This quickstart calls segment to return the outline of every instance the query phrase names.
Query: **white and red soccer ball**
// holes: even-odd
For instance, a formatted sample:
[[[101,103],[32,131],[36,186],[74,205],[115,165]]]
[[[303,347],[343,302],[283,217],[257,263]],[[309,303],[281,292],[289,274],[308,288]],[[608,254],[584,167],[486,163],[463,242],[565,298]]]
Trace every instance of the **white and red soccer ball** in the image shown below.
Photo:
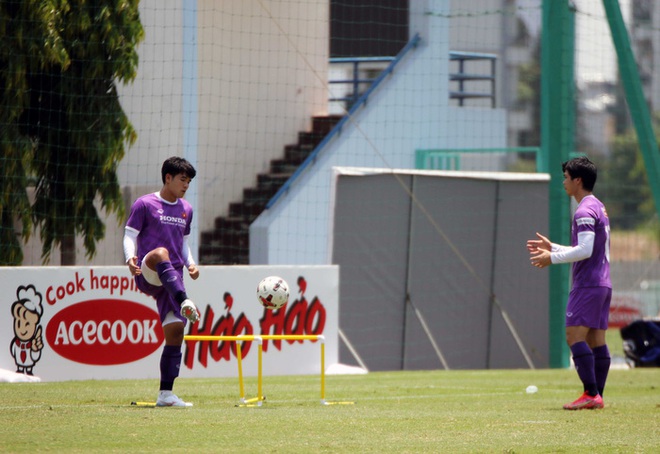
[[[257,299],[266,309],[273,310],[278,309],[287,304],[289,297],[289,287],[286,281],[280,277],[276,276],[268,276],[260,281],[257,287]]]

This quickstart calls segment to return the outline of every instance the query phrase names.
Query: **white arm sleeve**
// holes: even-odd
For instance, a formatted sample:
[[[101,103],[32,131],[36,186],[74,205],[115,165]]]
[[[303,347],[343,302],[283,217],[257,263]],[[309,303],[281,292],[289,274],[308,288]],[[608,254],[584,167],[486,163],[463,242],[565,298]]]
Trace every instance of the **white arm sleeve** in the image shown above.
[[[123,246],[125,257],[125,261],[128,262],[131,258],[136,256],[137,248],[137,237],[139,232],[133,229],[129,228],[125,228],[125,233],[123,239]]]
[[[189,236],[184,236],[183,240],[182,249],[182,255],[185,259],[185,265],[188,267],[195,264],[190,247],[188,241]]]
[[[570,247],[552,244],[551,261],[554,264],[575,262],[589,258],[592,254],[593,250],[595,236],[595,232],[582,232],[578,234],[578,245],[574,247]]]
[[[562,252],[571,249],[571,247],[570,246],[566,246],[553,243],[551,243],[551,252]]]

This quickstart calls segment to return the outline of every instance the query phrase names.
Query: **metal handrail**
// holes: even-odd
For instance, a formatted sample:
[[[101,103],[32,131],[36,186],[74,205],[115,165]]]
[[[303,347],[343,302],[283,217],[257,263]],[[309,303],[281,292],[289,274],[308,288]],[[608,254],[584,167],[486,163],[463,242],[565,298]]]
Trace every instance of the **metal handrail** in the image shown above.
[[[329,99],[329,102],[347,102],[349,106],[350,106],[356,102],[360,95],[359,91],[362,84],[372,84],[377,78],[367,78],[361,79],[359,72],[360,65],[366,63],[374,63],[385,62],[390,63],[396,58],[391,56],[385,56],[381,57],[357,57],[335,58],[330,58],[330,64],[352,64],[352,78],[348,79],[329,80],[329,84],[351,84],[353,89],[352,95],[341,97],[334,97]]]
[[[464,106],[465,99],[484,98],[491,99],[491,106],[496,107],[496,89],[495,85],[496,79],[496,64],[497,56],[494,54],[459,51],[450,51],[449,56],[450,61],[457,61],[459,66],[458,72],[449,74],[449,81],[458,82],[458,90],[453,90],[449,92],[450,99],[455,99],[459,100],[459,106]],[[329,98],[329,102],[346,102],[349,107],[360,98],[360,85],[373,83],[377,78],[360,78],[360,67],[370,63],[389,62],[393,61],[396,57],[386,56],[378,56],[374,57],[355,57],[333,58],[329,60],[331,65],[346,64],[352,65],[352,77],[345,79],[329,80],[329,85],[340,84],[351,84],[353,92],[347,96]],[[476,73],[466,73],[467,62],[490,61],[490,71],[484,74]],[[472,81],[490,81],[490,91],[485,92],[466,91],[466,84]]]
[[[462,149],[458,148],[442,149],[420,149],[416,150],[415,163],[415,168],[429,170],[434,168],[427,165],[430,160],[436,157],[448,157],[452,159],[461,154],[472,154],[515,153],[524,153],[533,154],[537,172],[542,172],[541,151],[541,147],[508,147],[506,148],[468,148]]]
[[[497,56],[493,54],[456,51],[450,51],[450,61],[457,61],[459,65],[459,69],[458,73],[450,74],[450,81],[458,82],[458,91],[450,91],[450,99],[458,99],[459,106],[463,106],[466,99],[473,98],[487,98],[491,99],[491,107],[496,107],[496,89],[495,85],[496,77],[496,64]],[[490,74],[471,74],[465,72],[466,62],[472,61],[490,61]],[[474,92],[466,91],[465,84],[471,81],[490,81],[490,93],[486,92]]]

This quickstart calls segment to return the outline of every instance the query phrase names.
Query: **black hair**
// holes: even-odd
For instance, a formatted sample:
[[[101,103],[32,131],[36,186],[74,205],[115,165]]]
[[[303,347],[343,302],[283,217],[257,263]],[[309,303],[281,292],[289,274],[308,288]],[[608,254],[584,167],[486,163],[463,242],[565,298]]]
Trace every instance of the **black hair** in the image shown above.
[[[177,156],[173,156],[164,161],[161,171],[162,179],[163,183],[165,183],[167,174],[174,176],[181,174],[185,175],[192,180],[196,175],[196,171],[194,167],[186,159]]]
[[[581,156],[562,163],[562,171],[568,173],[571,179],[580,178],[582,179],[583,188],[588,191],[592,192],[597,179],[597,169],[594,163],[587,158],[588,157]]]

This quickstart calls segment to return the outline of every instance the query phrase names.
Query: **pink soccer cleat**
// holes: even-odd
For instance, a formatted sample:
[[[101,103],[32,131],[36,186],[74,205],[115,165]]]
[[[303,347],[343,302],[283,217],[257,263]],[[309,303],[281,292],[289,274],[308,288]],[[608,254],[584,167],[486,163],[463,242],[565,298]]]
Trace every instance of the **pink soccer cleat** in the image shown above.
[[[582,396],[576,400],[563,406],[565,410],[597,409],[600,409],[604,407],[603,398],[599,395],[595,396],[591,396],[585,392],[584,392]]]

